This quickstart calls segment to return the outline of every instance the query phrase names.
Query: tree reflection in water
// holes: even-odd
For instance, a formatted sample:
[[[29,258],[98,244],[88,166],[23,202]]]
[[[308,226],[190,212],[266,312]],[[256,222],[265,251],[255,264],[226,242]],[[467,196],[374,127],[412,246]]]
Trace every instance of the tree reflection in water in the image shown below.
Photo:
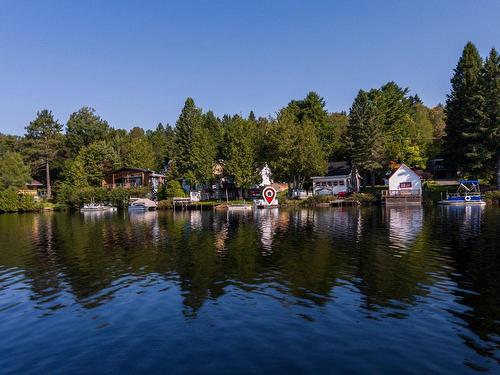
[[[125,289],[133,286],[143,292],[155,285],[161,285],[163,289],[178,288],[182,301],[182,312],[187,319],[195,319],[207,301],[216,302],[228,293],[254,298],[265,296],[276,300],[285,308],[308,307],[318,312],[340,308],[341,304],[353,304],[349,307],[370,319],[407,319],[416,314],[418,305],[431,304],[456,318],[459,325],[467,327],[469,331],[459,333],[464,343],[482,355],[493,357],[498,344],[500,311],[500,258],[498,254],[499,210],[479,207],[388,208],[301,210],[257,210],[253,212],[216,212],[208,211],[82,214],[47,213],[37,215],[0,215],[0,271],[6,275],[0,282],[0,293],[6,293],[14,283],[27,290],[34,307],[46,315],[76,304],[83,309],[92,309],[110,302]],[[301,314],[304,319],[314,320],[311,314]]]

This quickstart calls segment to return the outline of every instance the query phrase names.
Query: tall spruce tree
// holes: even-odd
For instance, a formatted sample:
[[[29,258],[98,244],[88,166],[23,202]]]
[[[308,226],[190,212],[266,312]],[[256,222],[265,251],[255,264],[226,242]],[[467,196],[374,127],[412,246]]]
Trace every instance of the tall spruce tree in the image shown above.
[[[484,100],[480,87],[480,77],[482,66],[482,60],[474,44],[468,41],[454,71],[454,75],[451,80],[451,93],[447,96],[446,107],[447,120],[446,125],[446,154],[449,161],[464,175],[478,175],[484,167],[485,147],[483,126],[484,116],[483,112]]]
[[[350,160],[354,166],[364,173],[363,184],[366,185],[366,173],[370,173],[372,185],[374,185],[375,179],[375,171],[379,170],[382,166],[382,156],[383,152],[382,141],[381,126],[379,123],[379,117],[376,106],[371,100],[367,92],[360,90],[352,105],[349,115],[349,122],[347,126],[347,141],[349,148]]]
[[[61,142],[61,137],[62,125],[56,120],[55,120],[51,111],[45,109],[38,112],[35,120],[31,122],[26,128],[26,138],[30,144],[30,152],[34,160],[36,168],[43,167],[45,171],[47,199],[51,199],[51,194],[52,190],[51,185],[50,164],[55,157],[59,149]]]
[[[213,165],[216,155],[216,148],[212,136],[209,131],[204,125],[203,117],[201,109],[197,108],[192,98],[188,98],[185,103],[178,120],[176,124],[175,133],[175,142],[176,146],[175,155],[175,166],[178,177],[182,178],[186,178],[191,185],[208,182],[212,177],[212,171]]]
[[[495,48],[492,48],[484,64],[481,76],[481,81],[482,93],[484,97],[483,124],[482,128],[484,132],[484,140],[486,148],[485,157],[488,159],[487,164],[488,166],[487,171],[496,171],[496,179],[497,189],[500,189],[500,57]]]

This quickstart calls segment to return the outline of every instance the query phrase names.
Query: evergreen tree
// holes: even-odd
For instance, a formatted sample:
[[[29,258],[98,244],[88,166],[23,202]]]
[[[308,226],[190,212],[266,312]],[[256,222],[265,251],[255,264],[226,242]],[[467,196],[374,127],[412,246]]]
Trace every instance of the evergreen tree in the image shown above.
[[[484,133],[485,147],[485,157],[487,165],[486,171],[496,171],[496,179],[497,189],[500,189],[500,97],[500,57],[494,47],[490,52],[484,64],[481,76],[481,87],[484,98],[483,123],[482,128]]]
[[[447,96],[446,109],[447,120],[446,125],[446,152],[448,160],[461,172],[465,175],[478,175],[484,167],[484,160],[485,146],[483,136],[482,125],[484,101],[480,88],[480,77],[482,66],[482,60],[474,44],[468,41],[454,71],[454,75],[451,80],[451,93]]]
[[[50,164],[54,159],[59,149],[61,142],[61,134],[62,126],[56,119],[55,121],[51,111],[45,109],[38,112],[35,120],[31,122],[26,128],[26,138],[31,146],[29,151],[35,162],[35,166],[38,168],[43,166],[45,170],[46,185],[47,193],[47,199],[51,199],[51,187]]]
[[[173,158],[174,150],[174,131],[170,125],[165,126],[161,123],[159,123],[156,129],[152,131],[150,130],[146,132],[148,139],[152,146],[155,160],[156,169],[161,170],[166,167],[169,161]]]
[[[374,185],[374,173],[382,167],[382,158],[383,150],[381,128],[379,121],[380,118],[375,105],[370,99],[367,92],[360,90],[352,105],[349,115],[349,121],[347,129],[347,141],[350,152],[350,159],[354,167],[365,173],[368,172],[372,175],[372,185]],[[366,185],[366,178],[363,178],[363,184]]]
[[[216,154],[216,148],[212,137],[209,131],[204,125],[203,117],[201,109],[197,108],[192,98],[188,98],[176,124],[175,133],[175,166],[177,175],[181,178],[186,178],[191,185],[208,182],[212,177],[212,169]]]

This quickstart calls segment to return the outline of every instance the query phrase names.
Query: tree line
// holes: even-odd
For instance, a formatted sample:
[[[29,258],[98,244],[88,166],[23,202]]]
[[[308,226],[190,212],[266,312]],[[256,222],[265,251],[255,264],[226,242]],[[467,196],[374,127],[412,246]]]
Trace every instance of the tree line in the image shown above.
[[[366,91],[360,90],[348,112],[328,112],[323,98],[315,92],[308,93],[305,98],[291,101],[272,116],[256,118],[255,113],[217,116],[211,111],[204,112],[190,97],[186,100],[175,126],[160,123],[153,131],[135,127],[130,130],[116,129],[89,107],[84,107],[70,115],[64,126],[46,109],[39,111],[35,119],[28,124],[24,136],[0,135],[0,188],[21,187],[31,176],[45,182],[49,200],[54,193],[63,201],[67,192],[82,188],[100,186],[105,174],[122,166],[168,171],[168,180],[184,180],[193,187],[213,182],[222,175],[232,176],[237,187],[248,188],[259,182],[261,168],[267,164],[271,169],[274,180],[287,183],[293,188],[307,187],[311,176],[325,174],[328,160],[350,160],[364,177],[363,182],[373,184],[389,170],[394,163],[404,163],[411,167],[425,169],[428,159],[443,155],[462,176],[478,177],[493,181],[496,163],[500,166],[498,146],[500,107],[500,59],[494,48],[483,62],[474,44],[467,43],[455,69],[445,106],[426,107],[417,94],[410,96],[410,90],[392,82]]]

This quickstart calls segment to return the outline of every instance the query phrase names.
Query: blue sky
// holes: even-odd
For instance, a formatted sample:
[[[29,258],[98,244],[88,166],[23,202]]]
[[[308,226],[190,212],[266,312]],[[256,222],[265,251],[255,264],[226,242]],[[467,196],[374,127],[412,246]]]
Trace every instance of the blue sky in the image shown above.
[[[464,45],[469,40],[474,42],[484,57],[492,46],[500,48],[500,0],[380,1],[270,1],[40,1],[10,1],[0,1],[0,132],[20,134],[39,109],[49,108],[63,124],[71,113],[85,105],[92,107],[113,126],[128,129],[135,125],[153,129],[159,121],[174,124],[186,97],[191,96],[203,110],[211,109],[218,115],[240,113],[245,115],[252,109],[259,117],[273,114],[292,99],[300,99],[313,89],[323,96],[330,111],[347,110],[359,88],[370,89],[392,80],[418,94],[428,106],[445,101],[452,71]]]

